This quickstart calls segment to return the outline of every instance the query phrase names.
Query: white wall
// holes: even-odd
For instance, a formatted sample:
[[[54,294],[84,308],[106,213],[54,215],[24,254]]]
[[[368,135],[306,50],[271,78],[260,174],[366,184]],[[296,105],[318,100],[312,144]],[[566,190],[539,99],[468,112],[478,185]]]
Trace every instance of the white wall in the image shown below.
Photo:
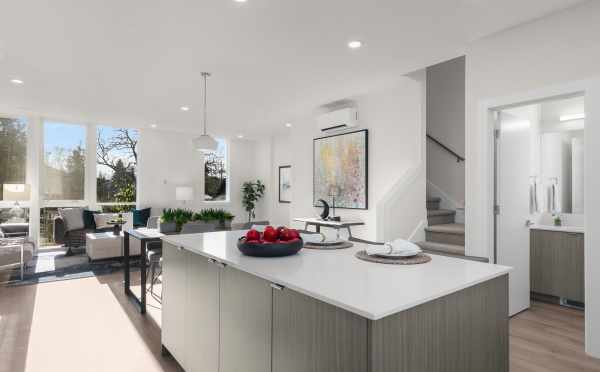
[[[426,219],[425,210],[424,126],[422,109],[423,97],[423,78],[417,80],[403,76],[393,87],[363,95],[352,97],[340,97],[355,102],[359,112],[361,127],[369,129],[369,210],[336,209],[337,214],[344,218],[355,218],[365,221],[365,226],[353,228],[353,234],[360,238],[372,240],[399,237],[407,238],[421,221]],[[273,172],[278,165],[292,163],[292,202],[289,206],[289,215],[284,207],[276,218],[317,216],[321,210],[312,206],[313,190],[313,139],[323,135],[317,128],[314,112],[295,121],[289,137],[289,142],[284,140],[274,145]],[[389,204],[381,205],[380,201],[389,198],[389,193],[400,191],[402,198],[391,198]],[[382,229],[382,224],[387,220],[381,218],[390,214],[390,210],[394,211],[394,220],[389,219],[387,228]],[[405,186],[398,189],[399,184]]]
[[[463,157],[465,153],[465,57],[463,56],[426,68],[427,76],[427,133],[443,143]],[[451,205],[464,206],[465,194],[465,163],[456,161],[454,156],[431,141],[427,141],[427,180],[442,191],[446,198],[450,198]]]
[[[279,175],[279,166],[292,165],[293,158],[293,152],[291,148],[291,137],[289,133],[275,136],[271,139],[271,151],[272,155],[271,170],[271,176],[269,186],[268,186],[272,193],[269,199],[269,219],[272,225],[277,226],[290,226],[291,222],[290,207],[291,203],[280,203],[278,199]],[[294,188],[294,180],[295,168],[292,166],[292,188]]]
[[[491,167],[491,133],[486,125],[487,113],[482,110],[488,103],[501,97],[508,104],[507,97],[514,98],[516,103],[521,98],[530,99],[541,91],[550,95],[564,93],[562,86],[585,90],[586,123],[585,142],[585,207],[589,212],[600,208],[600,195],[592,190],[600,188],[600,175],[592,167],[600,157],[600,87],[595,77],[600,75],[600,2],[590,1],[565,11],[475,42],[468,48],[467,55],[466,93],[467,101],[466,153],[469,160],[466,165],[466,251],[468,255],[488,256],[493,244],[490,165]],[[592,248],[600,245],[600,215],[588,212],[585,217],[586,303],[586,351],[600,358],[600,269],[600,252]]]
[[[170,207],[184,207],[194,209],[213,207],[223,208],[232,212],[236,217],[235,222],[245,222],[247,218],[241,203],[241,184],[245,181],[259,179],[268,184],[270,177],[269,165],[270,161],[270,143],[261,141],[239,140],[229,140],[230,202],[202,202],[201,198],[204,189],[203,174],[203,162],[201,154],[193,150],[189,134],[165,131],[142,129],[140,134],[138,176],[138,206],[143,207],[163,208]],[[193,186],[196,200],[184,204],[175,200],[175,187],[179,185]],[[267,187],[267,194],[257,209],[256,219],[266,219],[268,212],[265,202],[272,191]],[[160,212],[152,210],[154,215]]]

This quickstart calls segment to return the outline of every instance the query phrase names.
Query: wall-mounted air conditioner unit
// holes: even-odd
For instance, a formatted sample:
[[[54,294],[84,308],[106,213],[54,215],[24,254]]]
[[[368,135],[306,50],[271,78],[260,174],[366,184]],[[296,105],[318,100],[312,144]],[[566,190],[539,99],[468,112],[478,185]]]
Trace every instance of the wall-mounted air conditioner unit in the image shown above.
[[[317,118],[318,128],[323,132],[347,129],[358,126],[358,112],[356,108],[345,108],[321,114]]]

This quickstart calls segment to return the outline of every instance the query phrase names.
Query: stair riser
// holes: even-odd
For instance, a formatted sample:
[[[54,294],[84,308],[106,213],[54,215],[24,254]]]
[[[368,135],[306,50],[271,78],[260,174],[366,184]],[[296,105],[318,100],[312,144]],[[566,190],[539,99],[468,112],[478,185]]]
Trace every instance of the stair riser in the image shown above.
[[[463,234],[452,234],[437,232],[432,232],[426,231],[426,240],[428,241],[440,243],[459,245],[463,245],[464,247],[465,242],[465,238]]]
[[[430,210],[436,210],[440,209],[440,201],[427,201],[426,204],[427,209]]]
[[[433,225],[445,224],[454,223],[455,221],[455,215],[450,215],[429,216],[428,217],[428,223],[430,226]]]

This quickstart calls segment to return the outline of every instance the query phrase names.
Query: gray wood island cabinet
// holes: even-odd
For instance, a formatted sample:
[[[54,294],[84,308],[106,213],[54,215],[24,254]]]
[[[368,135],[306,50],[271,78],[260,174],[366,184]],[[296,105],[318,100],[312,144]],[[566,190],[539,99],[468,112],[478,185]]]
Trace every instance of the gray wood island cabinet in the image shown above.
[[[355,259],[353,255],[359,247],[336,252],[302,251],[294,257],[264,259],[241,256],[234,244],[240,232],[220,232],[183,236],[171,236],[164,239],[162,344],[186,371],[217,372],[305,372],[508,371],[508,308],[507,267],[470,262],[435,256],[430,267],[393,267],[368,263]],[[462,277],[447,286],[431,276],[437,265]],[[381,296],[377,287],[392,291],[386,296]],[[422,283],[415,282],[412,275],[423,276]],[[422,287],[415,289],[397,290],[408,285]],[[390,278],[407,282],[387,284]],[[324,269],[335,262],[330,271]],[[332,269],[337,266],[342,274]]]

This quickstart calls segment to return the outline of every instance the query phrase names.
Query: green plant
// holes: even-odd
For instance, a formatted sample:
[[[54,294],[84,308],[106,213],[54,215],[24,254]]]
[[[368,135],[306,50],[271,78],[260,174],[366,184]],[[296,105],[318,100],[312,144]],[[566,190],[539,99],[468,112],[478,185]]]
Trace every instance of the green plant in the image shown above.
[[[242,199],[242,203],[245,209],[248,214],[248,219],[249,223],[255,216],[255,212],[256,204],[264,195],[265,189],[265,185],[259,180],[254,181],[256,182],[248,181],[243,183],[242,188],[243,197]]]
[[[223,222],[223,221],[232,220],[235,216],[223,209],[218,209],[210,208],[208,209],[204,209],[199,212],[194,213],[192,220],[195,221],[212,221],[217,220]]]
[[[188,222],[191,221],[194,214],[192,210],[178,208],[174,209],[166,208],[163,212],[161,216],[161,223],[170,223],[175,222],[177,231],[180,231],[183,225]]]

